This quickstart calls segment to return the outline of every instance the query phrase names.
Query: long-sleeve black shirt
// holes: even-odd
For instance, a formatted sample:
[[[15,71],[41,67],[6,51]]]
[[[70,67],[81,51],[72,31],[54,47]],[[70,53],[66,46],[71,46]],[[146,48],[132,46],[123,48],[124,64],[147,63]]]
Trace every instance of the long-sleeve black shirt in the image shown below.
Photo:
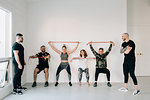
[[[96,52],[92,46],[91,44],[90,47],[90,48],[93,53],[96,57],[96,68],[107,68],[107,56],[110,52],[112,48],[112,44],[110,44],[109,48],[106,52],[101,55],[100,54]]]

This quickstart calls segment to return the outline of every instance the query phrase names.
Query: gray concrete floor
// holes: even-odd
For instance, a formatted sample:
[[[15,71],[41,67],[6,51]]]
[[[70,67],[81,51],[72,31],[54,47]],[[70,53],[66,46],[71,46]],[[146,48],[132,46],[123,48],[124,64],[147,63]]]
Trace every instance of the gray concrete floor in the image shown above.
[[[134,90],[134,89],[131,79],[130,82],[129,87],[129,91],[125,93],[123,92],[118,91],[118,87],[119,88],[123,85],[120,83],[112,83],[113,86],[110,88],[106,86],[106,83],[100,83],[99,82],[98,87],[94,88],[92,83],[90,87],[87,86],[87,84],[83,84],[80,88],[78,85],[79,84],[73,84],[73,86],[71,87],[66,83],[61,84],[57,87],[54,86],[54,83],[50,83],[50,86],[48,87],[44,87],[44,84],[38,84],[36,88],[32,88],[31,85],[33,84],[29,83],[24,85],[29,89],[26,92],[25,90],[23,95],[12,95],[12,94],[8,96],[4,99],[2,100],[150,100],[150,77],[138,77],[138,79],[140,86],[141,90],[141,94],[134,96],[132,94]]]

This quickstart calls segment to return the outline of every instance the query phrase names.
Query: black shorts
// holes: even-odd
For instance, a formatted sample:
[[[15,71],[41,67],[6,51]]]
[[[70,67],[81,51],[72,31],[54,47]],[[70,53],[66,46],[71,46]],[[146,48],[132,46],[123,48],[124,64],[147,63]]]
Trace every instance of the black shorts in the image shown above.
[[[46,68],[50,69],[49,68],[49,66],[47,65],[37,65],[36,69],[37,67],[39,69],[38,74]],[[45,72],[44,71],[44,73],[45,73]]]

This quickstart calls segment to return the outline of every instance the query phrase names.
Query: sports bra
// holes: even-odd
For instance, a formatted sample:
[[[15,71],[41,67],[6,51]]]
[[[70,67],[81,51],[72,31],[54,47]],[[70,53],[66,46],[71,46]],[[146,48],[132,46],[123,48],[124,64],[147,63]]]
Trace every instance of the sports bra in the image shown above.
[[[66,52],[65,55],[62,51],[60,58],[61,56],[61,60],[68,60],[68,54]]]

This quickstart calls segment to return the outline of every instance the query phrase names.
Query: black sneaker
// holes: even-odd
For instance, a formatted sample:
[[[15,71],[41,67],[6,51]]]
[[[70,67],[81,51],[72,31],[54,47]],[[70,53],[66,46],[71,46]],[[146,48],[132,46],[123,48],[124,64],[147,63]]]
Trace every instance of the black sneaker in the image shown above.
[[[137,95],[140,94],[140,90],[135,90],[133,93],[133,95]]]
[[[112,87],[112,86],[109,81],[107,84],[108,87]]]
[[[55,86],[58,86],[59,83],[57,82],[56,81]]]
[[[72,86],[72,84],[73,83],[69,82],[69,86]]]
[[[14,94],[17,95],[15,94],[22,95],[23,94],[21,90],[13,89],[13,94]]]
[[[33,82],[32,87],[36,87],[37,85],[37,83],[35,82]]]
[[[17,88],[20,90],[27,90],[27,88],[25,87],[20,86],[20,87]]]
[[[93,86],[93,87],[97,87],[97,82],[95,82]]]
[[[49,85],[48,81],[47,83],[46,81],[44,87],[48,87]]]

